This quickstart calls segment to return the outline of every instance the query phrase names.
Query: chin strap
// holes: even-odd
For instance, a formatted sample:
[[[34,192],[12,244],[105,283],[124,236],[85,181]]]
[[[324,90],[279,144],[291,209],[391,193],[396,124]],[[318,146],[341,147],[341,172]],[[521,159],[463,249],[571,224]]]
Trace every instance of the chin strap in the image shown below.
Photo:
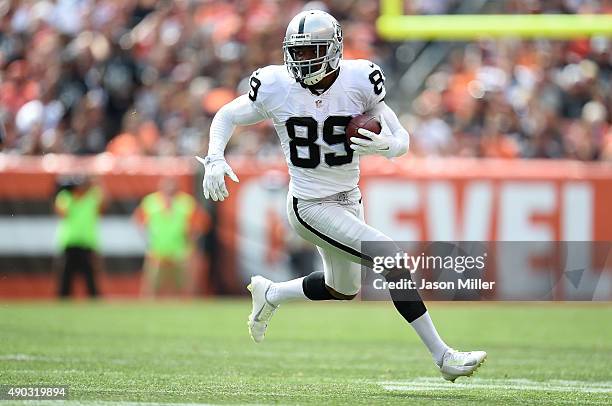
[[[310,79],[304,79],[303,82],[304,82],[306,86],[314,86],[321,82],[320,81],[324,79],[326,75],[325,74],[320,76],[320,78],[315,82],[310,84],[306,82],[308,81],[306,80],[313,80],[321,74],[318,74],[317,76],[309,78]]]
[[[305,86],[310,87],[315,86],[320,83],[321,83],[321,81],[330,75],[336,72],[341,68],[339,67],[337,67],[337,68],[328,72],[322,76],[321,75],[321,79],[317,80],[315,84],[314,82],[311,86],[303,81],[302,82]]]

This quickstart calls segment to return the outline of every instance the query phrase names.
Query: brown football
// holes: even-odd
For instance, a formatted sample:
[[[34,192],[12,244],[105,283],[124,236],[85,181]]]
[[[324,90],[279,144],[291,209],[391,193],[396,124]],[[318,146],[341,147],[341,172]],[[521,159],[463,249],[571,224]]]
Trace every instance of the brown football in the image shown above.
[[[351,137],[363,138],[364,139],[369,139],[369,138],[358,133],[357,131],[359,128],[363,128],[373,132],[379,134],[381,130],[381,125],[378,119],[374,116],[369,115],[365,114],[361,114],[352,118],[348,124],[346,128],[346,135],[349,142]]]

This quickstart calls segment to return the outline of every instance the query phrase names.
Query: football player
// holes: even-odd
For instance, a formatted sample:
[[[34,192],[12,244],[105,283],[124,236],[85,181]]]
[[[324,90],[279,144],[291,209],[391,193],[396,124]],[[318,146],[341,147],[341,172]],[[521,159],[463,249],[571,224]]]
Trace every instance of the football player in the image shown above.
[[[237,183],[238,179],[224,157],[224,150],[236,125],[251,125],[266,119],[271,119],[279,138],[288,166],[290,177],[287,210],[290,224],[300,236],[316,245],[323,261],[324,271],[281,283],[275,283],[260,276],[254,276],[248,288],[252,295],[252,311],[247,321],[252,339],[258,343],[262,341],[271,318],[281,304],[292,300],[350,300],[356,296],[360,288],[360,263],[366,256],[360,252],[362,241],[392,241],[389,237],[364,222],[362,201],[358,184],[360,155],[377,154],[390,158],[406,154],[409,144],[409,135],[399,122],[396,115],[385,103],[385,77],[379,66],[367,60],[342,60],[342,30],[336,19],[322,11],[310,10],[299,13],[289,23],[283,45],[285,64],[264,67],[254,72],[250,78],[250,92],[237,98],[220,109],[211,123],[208,156],[200,161],[206,166],[203,187],[204,196],[220,202],[228,196],[225,175]],[[486,358],[484,351],[460,352],[451,348],[440,338],[418,293],[411,296],[391,291],[391,296],[397,310],[414,329],[430,352],[444,378],[453,382],[458,376],[470,376]],[[362,128],[357,131],[368,139],[352,137],[350,144],[345,135],[345,128],[351,118],[365,112],[378,117],[383,127],[379,135]]]

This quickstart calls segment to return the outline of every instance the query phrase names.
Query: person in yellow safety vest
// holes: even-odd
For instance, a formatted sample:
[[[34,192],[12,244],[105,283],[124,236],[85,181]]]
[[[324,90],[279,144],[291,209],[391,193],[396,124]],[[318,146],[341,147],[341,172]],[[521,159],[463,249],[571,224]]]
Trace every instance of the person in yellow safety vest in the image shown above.
[[[99,233],[98,226],[100,215],[106,203],[103,191],[99,185],[94,185],[89,178],[82,176],[75,176],[65,183],[56,196],[54,208],[60,219],[57,235],[60,248],[63,252],[63,265],[59,280],[59,297],[68,297],[71,293],[72,282],[77,273],[82,273],[85,279],[88,292],[91,297],[96,297],[99,293],[96,283],[96,275],[100,266],[100,262],[96,252],[99,246]]]
[[[143,269],[142,292],[146,297],[164,293],[177,294],[186,293],[190,280],[189,265],[195,243],[198,237],[208,228],[209,220],[204,211],[200,209],[192,196],[179,190],[177,179],[173,177],[165,177],[160,180],[159,190],[144,197],[134,213],[134,219],[145,231],[148,245]]]

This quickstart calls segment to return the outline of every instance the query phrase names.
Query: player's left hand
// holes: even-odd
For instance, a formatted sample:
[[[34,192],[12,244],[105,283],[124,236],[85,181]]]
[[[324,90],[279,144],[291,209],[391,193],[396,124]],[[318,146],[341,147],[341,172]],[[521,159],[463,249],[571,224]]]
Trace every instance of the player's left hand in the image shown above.
[[[229,194],[225,182],[225,175],[229,176],[234,182],[239,182],[238,178],[235,174],[230,166],[222,156],[209,156],[205,159],[196,156],[197,160],[205,166],[205,173],[203,181],[203,192],[206,199],[210,198],[214,201],[223,201]]]
[[[360,155],[370,155],[375,154],[386,155],[390,150],[394,141],[393,134],[388,129],[381,117],[381,132],[377,134],[364,128],[360,128],[356,131],[360,134],[369,138],[370,140],[356,137],[350,137],[351,144],[350,148]]]

